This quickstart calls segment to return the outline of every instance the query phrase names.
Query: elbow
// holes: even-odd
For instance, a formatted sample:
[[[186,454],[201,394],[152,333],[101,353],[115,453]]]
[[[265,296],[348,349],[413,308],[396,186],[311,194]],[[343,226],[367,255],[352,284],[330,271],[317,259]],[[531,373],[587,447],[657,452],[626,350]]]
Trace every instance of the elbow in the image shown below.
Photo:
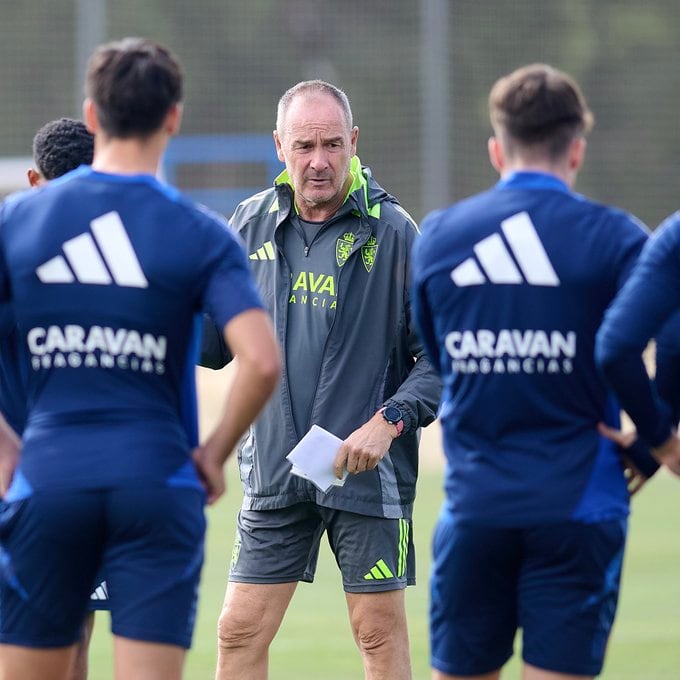
[[[282,361],[281,356],[271,324],[269,316],[262,309],[252,309],[236,316],[225,328],[224,332],[226,346],[231,350],[239,365],[239,369],[243,370],[250,381],[265,389],[273,390],[280,377]]]
[[[601,332],[597,336],[595,346],[595,355],[594,353],[595,362],[601,372],[608,378],[619,364],[626,356],[626,350],[620,345],[603,336]]]
[[[609,352],[596,347],[595,356],[595,361],[596,365],[602,374],[606,376],[610,373],[612,367],[616,362],[613,355]]]
[[[281,375],[282,368],[280,355],[278,349],[275,347],[268,352],[259,354],[257,357],[241,357],[241,361],[247,362],[247,369],[252,380],[271,393],[277,385]]]
[[[260,378],[264,384],[266,384],[272,392],[280,380],[282,368],[280,356],[277,351],[268,361],[262,362],[259,369],[260,371]]]

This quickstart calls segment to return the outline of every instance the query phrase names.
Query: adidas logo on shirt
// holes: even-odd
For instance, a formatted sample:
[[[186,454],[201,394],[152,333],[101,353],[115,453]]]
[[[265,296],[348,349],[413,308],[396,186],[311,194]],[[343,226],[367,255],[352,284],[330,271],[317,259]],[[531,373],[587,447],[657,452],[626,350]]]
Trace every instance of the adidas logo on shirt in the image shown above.
[[[63,243],[63,255],[57,255],[38,267],[36,273],[40,281],[45,284],[72,283],[76,281],[83,284],[104,285],[115,284],[122,287],[147,288],[148,283],[118,212],[112,211],[95,219],[90,223],[92,234],[86,232]]]
[[[276,258],[276,254],[273,245],[271,241],[266,241],[263,245],[254,252],[249,255],[249,260],[274,261]]]
[[[489,282],[493,284],[518,284],[527,283],[534,286],[559,286],[560,281],[542,244],[528,213],[522,212],[508,218],[501,223],[501,228],[509,246],[509,250],[500,234],[493,234],[478,242],[473,248],[476,258],[470,257],[452,270],[450,274],[452,280],[459,287],[479,285]]]

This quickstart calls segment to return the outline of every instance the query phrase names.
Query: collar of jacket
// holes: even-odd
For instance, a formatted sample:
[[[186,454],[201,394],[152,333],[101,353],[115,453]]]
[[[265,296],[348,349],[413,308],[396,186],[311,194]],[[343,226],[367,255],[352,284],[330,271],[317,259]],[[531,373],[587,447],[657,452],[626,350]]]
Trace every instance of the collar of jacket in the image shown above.
[[[361,215],[379,218],[381,210],[380,200],[373,205],[368,204],[370,169],[362,167],[359,157],[355,155],[351,160],[349,172],[352,182],[344,199],[343,206],[349,203],[352,210]],[[277,222],[283,221],[291,209],[297,211],[294,200],[294,188],[286,169],[275,178],[274,183],[277,189],[277,197],[270,208],[269,212],[281,211]],[[281,187],[285,187],[284,194],[288,200],[282,200],[282,194]]]

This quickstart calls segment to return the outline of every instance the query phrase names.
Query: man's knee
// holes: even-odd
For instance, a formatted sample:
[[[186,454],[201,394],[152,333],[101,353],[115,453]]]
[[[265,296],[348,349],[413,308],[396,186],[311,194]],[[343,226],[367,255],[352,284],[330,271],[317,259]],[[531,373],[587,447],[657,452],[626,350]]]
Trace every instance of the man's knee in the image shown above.
[[[361,650],[369,654],[404,646],[408,644],[408,634],[402,592],[387,593],[353,596],[353,605],[350,609],[353,631],[358,644]]]
[[[356,638],[359,646],[362,651],[368,654],[375,654],[391,647],[401,636],[388,622],[380,621],[375,621],[369,620],[360,622],[356,630]]]
[[[296,584],[258,585],[230,583],[222,610],[218,620],[218,644],[221,650],[230,650],[247,647],[267,648],[275,636],[293,592]]]
[[[251,646],[257,644],[261,644],[264,637],[264,623],[261,616],[254,615],[250,612],[237,609],[233,607],[225,606],[221,611],[218,621],[217,630],[218,644],[221,649],[227,650]]]

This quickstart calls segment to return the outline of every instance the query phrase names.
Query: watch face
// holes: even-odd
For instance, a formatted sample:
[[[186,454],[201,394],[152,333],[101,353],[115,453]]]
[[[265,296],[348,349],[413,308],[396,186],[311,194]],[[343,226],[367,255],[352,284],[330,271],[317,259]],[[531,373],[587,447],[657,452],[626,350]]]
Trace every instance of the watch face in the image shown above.
[[[389,422],[394,424],[397,423],[403,419],[403,415],[400,409],[396,407],[392,406],[387,406],[383,412],[383,417]]]

